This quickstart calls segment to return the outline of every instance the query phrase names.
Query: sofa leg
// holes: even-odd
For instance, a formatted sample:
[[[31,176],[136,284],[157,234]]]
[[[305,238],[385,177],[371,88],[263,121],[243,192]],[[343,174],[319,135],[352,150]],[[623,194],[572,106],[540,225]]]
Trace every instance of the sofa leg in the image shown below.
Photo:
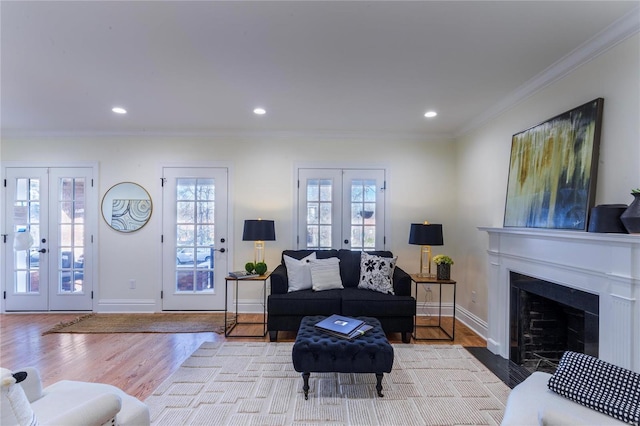
[[[271,331],[270,329],[269,333],[269,337],[271,342],[275,342],[277,341],[277,337],[278,331]]]
[[[410,343],[411,339],[411,333],[409,332],[402,332],[402,342],[405,343]]]

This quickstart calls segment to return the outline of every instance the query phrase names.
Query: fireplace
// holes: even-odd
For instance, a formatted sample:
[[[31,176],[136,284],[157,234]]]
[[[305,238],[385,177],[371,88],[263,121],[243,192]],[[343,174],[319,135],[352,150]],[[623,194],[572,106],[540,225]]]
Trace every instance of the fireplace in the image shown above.
[[[585,303],[587,307],[571,306],[578,311],[585,311],[583,321],[580,313],[570,310],[558,315],[566,315],[573,328],[577,323],[585,325],[585,335],[566,345],[570,347],[583,339],[584,348],[581,352],[596,354],[600,359],[640,373],[640,285],[640,236],[625,234],[607,234],[571,231],[513,228],[479,228],[489,234],[487,281],[488,302],[487,321],[487,349],[507,360],[511,359],[512,338],[511,311],[513,303],[521,303],[512,295],[511,282],[512,272],[521,282],[541,280],[541,283],[529,284],[534,301],[525,303],[538,303],[537,297],[564,291],[571,295],[584,294],[598,298]],[[597,326],[593,325],[594,315],[597,315]]]
[[[532,371],[554,372],[563,353],[568,350],[583,353],[597,357],[599,340],[599,296],[514,272],[510,272],[510,345],[509,360]]]

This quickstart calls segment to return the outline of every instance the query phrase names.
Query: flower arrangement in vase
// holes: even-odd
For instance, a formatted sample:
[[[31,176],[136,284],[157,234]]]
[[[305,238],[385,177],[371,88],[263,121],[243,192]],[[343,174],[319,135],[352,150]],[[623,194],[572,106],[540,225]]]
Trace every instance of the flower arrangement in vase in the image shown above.
[[[451,265],[455,263],[450,256],[444,255],[437,255],[432,258],[434,262],[437,266],[437,280],[450,280],[450,275]]]

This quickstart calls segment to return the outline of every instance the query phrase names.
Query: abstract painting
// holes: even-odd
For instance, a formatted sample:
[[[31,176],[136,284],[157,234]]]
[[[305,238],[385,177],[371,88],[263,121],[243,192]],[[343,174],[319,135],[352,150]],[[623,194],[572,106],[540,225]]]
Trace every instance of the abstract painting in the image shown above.
[[[504,222],[504,227],[548,228],[559,229],[586,230],[589,212],[594,203],[601,125],[604,99],[598,98],[514,135],[512,142]]]
[[[139,229],[145,225],[150,217],[151,213],[151,204],[150,200],[140,199],[114,199],[112,203],[112,209],[111,226],[113,229],[125,232],[131,232]]]

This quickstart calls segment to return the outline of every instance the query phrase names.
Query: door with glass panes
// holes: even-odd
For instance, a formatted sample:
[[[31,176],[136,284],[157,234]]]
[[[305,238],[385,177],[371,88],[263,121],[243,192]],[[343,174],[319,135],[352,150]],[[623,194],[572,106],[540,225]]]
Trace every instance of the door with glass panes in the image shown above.
[[[225,277],[227,270],[227,219],[228,173],[227,168],[217,167],[164,167],[163,172],[163,265],[162,310],[224,310]]]
[[[297,238],[298,248],[319,249],[341,248],[355,250],[383,250],[385,245],[385,173],[383,169],[321,169],[299,168],[298,173],[298,234]]]
[[[95,229],[96,212],[94,208],[97,204],[93,184],[93,169],[89,167],[32,168],[24,167],[6,167],[5,172],[6,180],[5,227],[8,237],[5,254],[6,311],[19,311],[92,310],[93,285],[92,278],[92,229]]]

